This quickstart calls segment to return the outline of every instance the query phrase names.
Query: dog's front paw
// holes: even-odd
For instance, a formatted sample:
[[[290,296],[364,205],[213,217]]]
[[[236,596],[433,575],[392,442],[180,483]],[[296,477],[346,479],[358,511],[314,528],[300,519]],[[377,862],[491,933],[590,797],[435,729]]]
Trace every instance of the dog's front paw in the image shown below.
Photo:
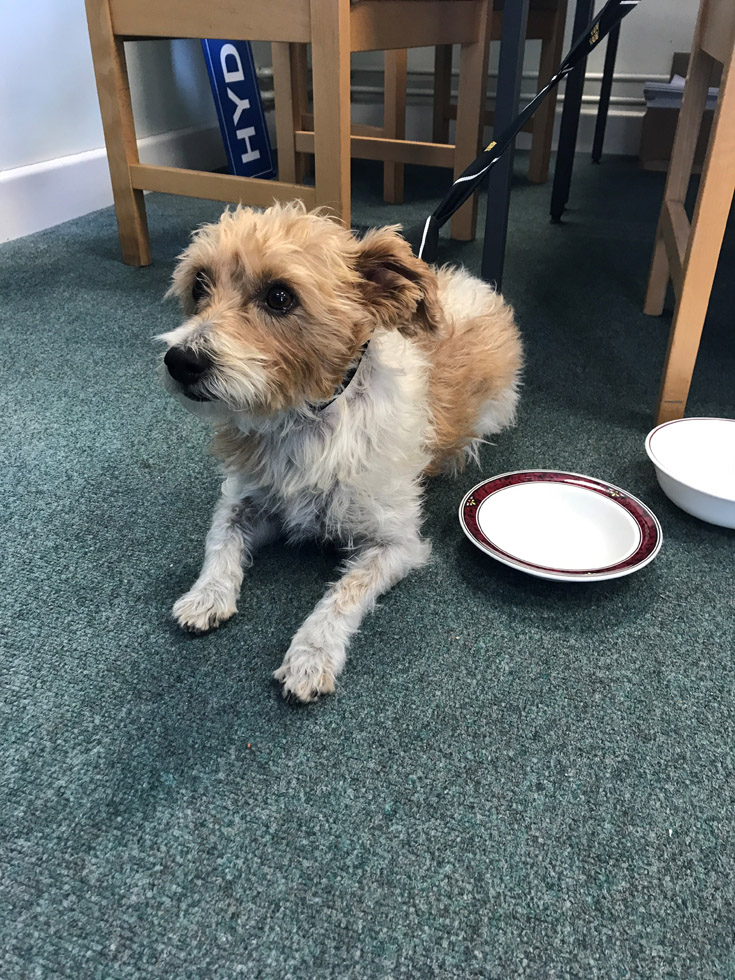
[[[305,703],[315,701],[319,695],[333,693],[335,688],[335,679],[344,658],[335,655],[336,652],[294,640],[291,645],[281,666],[274,673],[274,678],[281,683],[283,696]]]
[[[177,600],[172,609],[173,616],[183,628],[195,633],[203,633],[213,629],[233,616],[237,610],[235,597],[228,592],[209,587],[195,585],[192,589]]]

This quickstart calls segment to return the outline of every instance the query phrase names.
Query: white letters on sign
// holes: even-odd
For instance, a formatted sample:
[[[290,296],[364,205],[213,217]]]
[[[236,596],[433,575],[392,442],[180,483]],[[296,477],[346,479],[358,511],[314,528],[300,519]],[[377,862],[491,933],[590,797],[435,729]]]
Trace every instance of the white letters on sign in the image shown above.
[[[220,58],[224,79],[227,84],[235,83],[244,80],[244,73],[240,56],[233,44],[226,44],[221,49]],[[236,131],[237,139],[244,141],[247,150],[241,157],[243,164],[260,158],[260,151],[252,148],[250,142],[250,138],[255,135],[255,127],[247,126]],[[246,99],[241,99],[228,87],[227,92],[229,98],[235,105],[233,120],[235,127],[239,123],[241,114],[250,109],[250,101]],[[229,58],[231,67],[227,67]],[[234,60],[234,67],[231,66]]]

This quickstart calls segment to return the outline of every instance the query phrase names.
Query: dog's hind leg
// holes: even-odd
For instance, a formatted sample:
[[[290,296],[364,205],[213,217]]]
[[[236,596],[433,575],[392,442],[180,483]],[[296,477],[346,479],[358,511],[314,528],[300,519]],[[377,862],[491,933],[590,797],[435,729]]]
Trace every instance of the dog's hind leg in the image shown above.
[[[251,501],[242,497],[238,481],[231,477],[224,481],[221,493],[205,543],[205,558],[199,577],[191,589],[174,604],[172,613],[182,627],[194,632],[206,632],[230,618],[237,610],[237,602],[243,577],[243,568],[252,564],[252,557],[257,548],[276,536],[278,530],[274,524],[259,513]]]
[[[379,596],[388,590],[412,570],[424,564],[429,559],[430,543],[421,539],[416,531],[411,531],[404,539],[392,543],[367,546],[345,564],[343,577],[334,583],[294,636],[282,665],[273,675],[283,685],[283,695],[304,702],[313,701],[321,694],[330,693],[334,690],[335,680],[344,667],[349,639],[358,629],[365,614],[373,609]]]

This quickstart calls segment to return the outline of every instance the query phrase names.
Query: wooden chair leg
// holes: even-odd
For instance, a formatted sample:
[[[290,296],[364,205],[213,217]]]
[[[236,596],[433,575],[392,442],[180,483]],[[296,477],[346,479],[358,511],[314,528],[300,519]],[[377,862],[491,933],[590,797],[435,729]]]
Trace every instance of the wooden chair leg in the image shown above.
[[[458,177],[462,172],[478,155],[483,129],[486,95],[489,40],[488,27],[489,5],[487,0],[482,5],[478,26],[478,42],[461,45],[460,69],[455,146],[455,157],[454,176]],[[450,233],[452,239],[467,241],[474,239],[476,233],[477,215],[477,197],[475,193],[457,212],[451,220]]]
[[[449,143],[449,112],[451,100],[451,78],[453,49],[451,45],[440,45],[435,48],[434,94],[433,99],[433,143]]]
[[[529,161],[528,176],[529,180],[535,183],[546,183],[548,176],[551,150],[555,120],[557,97],[556,87],[546,98],[536,113],[533,123],[531,148]],[[553,21],[552,33],[542,39],[538,81],[538,90],[545,86],[558,68],[561,61],[566,17],[566,0],[560,0]]]
[[[662,207],[657,229],[653,257],[644,305],[644,312],[649,315],[660,315],[663,310],[669,278],[669,265],[666,256],[665,236],[668,232],[668,218],[669,202],[678,202],[682,208],[687,192],[704,110],[712,67],[712,59],[700,49],[694,52],[688,72],[671,158]]]
[[[735,190],[735,169],[732,164],[735,153],[735,51],[721,79],[719,98],[690,234],[689,243],[683,267],[681,292],[672,324],[657,406],[656,423],[683,417],[723,238]]]
[[[350,41],[349,0],[311,0],[312,46],[312,66],[314,117],[315,179],[316,205],[328,208],[349,227],[350,219]]]
[[[290,44],[291,64],[291,73],[293,89],[293,99],[298,117],[299,129],[304,129],[303,118],[309,111],[309,72],[307,58],[307,44]],[[313,158],[310,154],[296,153],[296,183],[302,183],[307,175],[311,172]]]
[[[407,68],[407,49],[395,49],[385,51],[384,114],[383,130],[385,138],[405,140]],[[393,161],[385,161],[384,166],[384,187],[383,196],[386,203],[398,204],[403,203],[404,183],[404,165]]]
[[[308,108],[308,78],[305,45],[274,41],[271,45],[274,76],[275,114],[278,154],[279,180],[291,183],[303,183],[308,167],[307,155],[295,151],[294,132],[303,128],[302,119]]]
[[[272,42],[271,47],[274,83],[276,136],[278,156],[278,180],[291,183],[296,183],[296,155],[294,135],[300,123],[294,98],[294,81],[292,77],[290,44],[286,42]]]
[[[133,188],[129,168],[139,161],[123,41],[114,36],[108,0],[86,0],[87,17],[98,93],[123,260],[128,265],[141,266],[151,264],[151,255],[143,191]]]
[[[644,307],[644,313],[653,316],[659,316],[663,311],[669,279],[669,268],[665,242],[663,236],[662,223],[660,219],[655,241]]]

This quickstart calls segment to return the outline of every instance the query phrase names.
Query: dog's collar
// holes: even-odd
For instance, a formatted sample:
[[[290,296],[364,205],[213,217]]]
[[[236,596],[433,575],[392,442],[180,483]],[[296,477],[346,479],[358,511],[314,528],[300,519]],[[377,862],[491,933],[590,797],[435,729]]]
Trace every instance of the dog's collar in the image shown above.
[[[310,404],[309,406],[312,411],[322,411],[332,404],[344,393],[354,378],[368,349],[370,342],[370,337],[360,348],[357,359],[349,368],[339,385],[330,399],[324,402]]]

